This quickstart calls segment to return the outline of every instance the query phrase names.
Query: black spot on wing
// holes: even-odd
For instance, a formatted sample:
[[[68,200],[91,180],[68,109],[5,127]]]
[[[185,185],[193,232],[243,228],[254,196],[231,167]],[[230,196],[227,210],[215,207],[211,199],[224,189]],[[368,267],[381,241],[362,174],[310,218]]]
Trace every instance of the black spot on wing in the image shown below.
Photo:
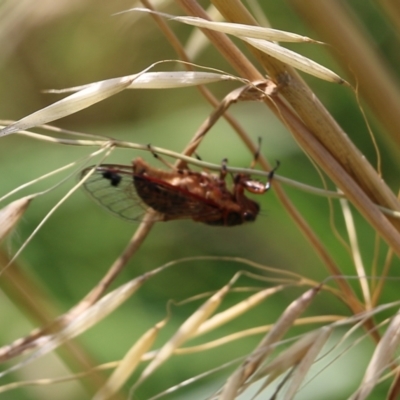
[[[94,172],[85,182],[83,186],[87,194],[97,203],[115,215],[126,220],[133,221],[139,221],[147,208],[146,206],[136,194],[133,184],[133,176],[132,169],[128,166],[123,169],[120,165],[117,169],[111,166],[99,166]],[[90,167],[81,172],[81,178],[85,177],[94,167]]]

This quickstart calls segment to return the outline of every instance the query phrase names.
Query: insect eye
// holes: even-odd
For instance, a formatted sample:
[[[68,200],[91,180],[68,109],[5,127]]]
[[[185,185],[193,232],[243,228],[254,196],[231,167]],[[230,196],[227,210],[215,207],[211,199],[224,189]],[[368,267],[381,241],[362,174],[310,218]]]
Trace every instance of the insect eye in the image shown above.
[[[256,219],[256,215],[254,213],[247,211],[243,214],[243,219],[247,222],[251,222],[255,220]]]
[[[233,226],[238,225],[242,223],[242,217],[240,213],[236,212],[230,212],[227,217],[226,224],[228,226]]]

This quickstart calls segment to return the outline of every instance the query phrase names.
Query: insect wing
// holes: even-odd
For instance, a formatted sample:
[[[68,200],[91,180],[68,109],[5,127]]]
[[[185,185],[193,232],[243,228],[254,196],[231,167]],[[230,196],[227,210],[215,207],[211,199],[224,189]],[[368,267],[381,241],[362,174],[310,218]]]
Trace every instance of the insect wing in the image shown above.
[[[81,179],[95,168],[95,170],[89,178],[85,181],[83,185],[86,191],[92,199],[115,215],[126,220],[135,221],[139,220],[148,207],[140,200],[135,191],[133,184],[133,174],[132,167],[121,165],[107,165],[105,164],[98,167],[91,167],[84,169],[81,173]]]
[[[220,217],[220,211],[218,207],[215,203],[178,186],[175,186],[158,179],[141,176],[135,176],[135,187],[138,194],[148,206],[163,214],[165,220],[184,219],[190,219],[199,220],[206,218],[214,219]]]

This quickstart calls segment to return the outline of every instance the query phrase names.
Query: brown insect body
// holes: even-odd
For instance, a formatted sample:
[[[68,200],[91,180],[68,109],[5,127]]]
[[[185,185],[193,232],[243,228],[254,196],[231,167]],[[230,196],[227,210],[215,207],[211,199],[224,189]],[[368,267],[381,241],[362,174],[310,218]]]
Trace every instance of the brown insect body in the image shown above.
[[[133,162],[134,182],[137,193],[145,203],[155,210],[164,214],[164,220],[188,218],[211,225],[218,225],[231,226],[254,220],[259,212],[259,207],[257,203],[245,197],[239,179],[235,184],[235,188],[232,193],[227,189],[225,180],[215,175],[200,172],[196,172],[186,169],[175,172],[168,172],[153,168],[146,163],[139,158]]]
[[[118,165],[101,165],[85,183],[85,187],[92,197],[103,206],[123,218],[132,220],[137,218],[134,214],[135,198],[142,203],[143,208],[150,207],[161,214],[160,220],[189,219],[211,225],[232,226],[255,220],[259,212],[259,204],[245,196],[245,189],[254,193],[264,193],[268,187],[257,181],[250,180],[249,176],[242,174],[237,174],[234,178],[232,191],[227,188],[224,173],[219,176],[204,172],[196,172],[189,169],[185,169],[174,171],[166,171],[152,167],[141,158],[137,158],[133,163],[133,167]],[[92,168],[87,168],[82,173],[83,178]]]

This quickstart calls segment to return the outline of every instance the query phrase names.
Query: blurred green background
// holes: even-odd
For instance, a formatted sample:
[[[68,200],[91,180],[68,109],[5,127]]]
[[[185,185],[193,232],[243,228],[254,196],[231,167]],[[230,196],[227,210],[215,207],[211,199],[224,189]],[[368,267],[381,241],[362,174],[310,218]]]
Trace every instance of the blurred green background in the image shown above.
[[[44,89],[70,87],[105,79],[136,73],[157,60],[178,58],[149,15],[111,15],[134,6],[131,1],[67,0],[26,2],[14,7],[11,0],[0,5],[3,24],[0,28],[0,119],[19,119],[61,98],[62,96],[42,93]],[[37,234],[18,259],[17,264],[30,279],[41,287],[51,305],[60,313],[65,312],[82,298],[100,279],[125,247],[137,226],[115,218],[95,205],[82,191],[78,191],[61,206]],[[306,240],[280,205],[272,191],[257,199],[261,204],[261,215],[255,223],[233,228],[211,227],[189,221],[181,221],[156,224],[148,238],[113,287],[172,260],[201,255],[243,257],[265,265],[294,271],[319,281],[329,275]],[[53,124],[64,128],[181,151],[212,110],[195,88],[174,90],[127,91]],[[195,261],[179,264],[151,280],[130,300],[106,320],[77,339],[97,364],[119,359],[142,333],[166,315],[166,304],[169,299],[179,300],[220,288],[240,269],[249,269],[242,264],[212,261]],[[281,160],[280,175],[320,187],[322,183],[316,170],[286,130],[261,103],[235,104],[230,110],[256,141],[259,136],[263,141],[262,151],[270,161]],[[18,135],[1,138],[0,154],[1,182],[0,195],[44,174],[88,154],[92,149],[43,143]],[[151,381],[143,383],[137,393],[138,398],[148,398],[171,385],[252,350],[261,337],[255,337],[195,355],[174,357]],[[376,161],[375,152],[353,93],[348,89],[309,77],[305,78],[319,98],[374,166]],[[340,398],[340,393],[348,394],[356,387],[373,346],[368,340],[348,357],[342,358],[303,391],[298,398],[319,399]],[[332,232],[329,222],[330,214],[327,200],[287,187],[287,193],[329,250],[345,274],[354,275],[354,268],[348,253]],[[371,1],[352,1],[352,7],[375,41],[392,72],[398,76],[399,67],[398,38],[376,4]],[[247,167],[253,158],[224,121],[219,121],[197,151],[204,160],[217,163],[227,156],[230,165]],[[11,257],[46,214],[77,181],[71,179],[59,188],[33,201],[17,228],[3,246],[2,252]],[[289,289],[248,314],[196,343],[251,327],[272,323],[290,302],[302,293],[303,289]],[[1,294],[0,318],[3,322],[0,338],[4,345],[28,333],[37,323],[27,311],[23,312],[16,301]],[[273,27],[317,38],[286,2],[264,1],[262,5]],[[22,389],[5,394],[7,399],[82,399],[87,397],[78,382],[54,386]],[[59,376],[67,373],[59,359],[53,356],[38,361],[15,374],[9,381]],[[381,137],[381,127],[367,111],[382,153],[385,180],[397,191],[398,157]],[[204,398],[221,385],[225,371],[165,398]],[[287,46],[342,74],[325,46],[300,44]],[[370,265],[374,255],[375,232],[355,213],[359,238],[366,265]],[[348,313],[334,297],[323,294],[307,313],[311,315]],[[180,307],[173,307],[173,319],[158,342],[158,347],[201,302],[196,302]],[[233,72],[214,48],[206,48],[195,63]],[[142,153],[117,149],[107,162],[127,164]],[[236,86],[229,83],[219,83],[209,87],[220,99]],[[191,33],[191,28],[171,22],[171,26],[184,44]],[[334,217],[338,231],[347,238],[338,203],[334,202]],[[27,194],[47,188],[61,179],[59,175],[22,192]],[[341,374],[336,388],[329,397],[332,374]],[[223,307],[233,304],[246,295],[231,294]],[[354,374],[354,379],[345,380],[345,367]],[[263,284],[245,279],[241,284],[259,286]],[[163,11],[181,14],[173,5]],[[389,286],[386,295],[391,298],[392,293]]]

